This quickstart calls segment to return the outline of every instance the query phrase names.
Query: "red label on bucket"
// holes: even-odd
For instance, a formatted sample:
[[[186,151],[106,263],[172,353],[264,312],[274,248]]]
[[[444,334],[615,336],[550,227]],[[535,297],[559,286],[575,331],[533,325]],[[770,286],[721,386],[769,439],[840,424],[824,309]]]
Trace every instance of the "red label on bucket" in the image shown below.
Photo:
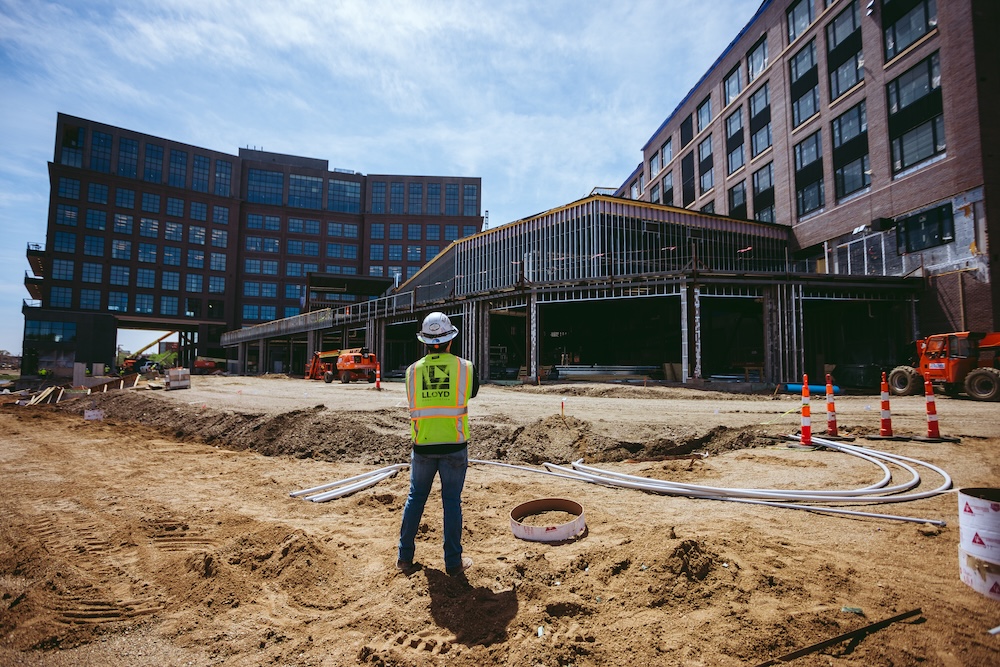
[[[982,546],[985,546],[985,544],[981,537],[980,537],[978,533],[976,533],[973,537],[971,541],[974,545],[975,544]]]
[[[966,513],[970,514],[974,514],[973,510],[972,509],[968,503],[966,503],[963,512]]]

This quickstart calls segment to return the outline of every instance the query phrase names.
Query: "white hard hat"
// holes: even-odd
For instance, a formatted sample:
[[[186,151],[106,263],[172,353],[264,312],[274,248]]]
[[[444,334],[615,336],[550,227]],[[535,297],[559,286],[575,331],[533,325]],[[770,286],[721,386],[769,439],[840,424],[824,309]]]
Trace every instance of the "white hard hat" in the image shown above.
[[[453,326],[448,316],[440,312],[433,312],[424,319],[421,329],[417,334],[417,339],[422,342],[429,345],[438,345],[449,341],[456,337],[459,332],[457,328]]]

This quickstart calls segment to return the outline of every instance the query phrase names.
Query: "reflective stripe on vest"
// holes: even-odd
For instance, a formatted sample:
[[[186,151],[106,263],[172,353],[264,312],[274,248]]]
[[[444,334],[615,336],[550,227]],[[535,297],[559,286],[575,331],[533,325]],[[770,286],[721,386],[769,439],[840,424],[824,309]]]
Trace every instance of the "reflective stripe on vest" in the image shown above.
[[[406,373],[406,387],[410,413],[411,437],[414,444],[418,445],[466,443],[468,436],[468,412],[467,405],[472,389],[472,372],[471,363],[454,355],[444,353],[428,355],[409,367]]]

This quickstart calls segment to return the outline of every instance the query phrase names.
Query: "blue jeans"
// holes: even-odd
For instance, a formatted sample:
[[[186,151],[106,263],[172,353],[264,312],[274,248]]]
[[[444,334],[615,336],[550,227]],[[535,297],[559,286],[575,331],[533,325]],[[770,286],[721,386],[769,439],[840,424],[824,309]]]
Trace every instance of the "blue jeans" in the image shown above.
[[[461,496],[468,466],[468,448],[457,452],[439,455],[425,455],[411,452],[410,490],[403,512],[398,549],[398,560],[413,562],[415,548],[414,541],[435,475],[440,474],[443,512],[444,536],[444,559],[446,569],[461,567],[462,549],[461,545],[462,519]]]

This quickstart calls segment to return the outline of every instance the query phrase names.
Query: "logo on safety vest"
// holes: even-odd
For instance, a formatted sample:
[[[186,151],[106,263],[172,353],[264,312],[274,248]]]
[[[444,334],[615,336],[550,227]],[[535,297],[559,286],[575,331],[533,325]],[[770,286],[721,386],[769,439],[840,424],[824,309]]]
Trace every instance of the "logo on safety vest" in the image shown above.
[[[973,544],[976,544],[980,546],[986,546],[984,542],[977,532],[971,540]]]
[[[421,388],[425,397],[441,397],[450,395],[450,366],[446,365],[428,365],[424,366],[421,380],[423,384]]]

